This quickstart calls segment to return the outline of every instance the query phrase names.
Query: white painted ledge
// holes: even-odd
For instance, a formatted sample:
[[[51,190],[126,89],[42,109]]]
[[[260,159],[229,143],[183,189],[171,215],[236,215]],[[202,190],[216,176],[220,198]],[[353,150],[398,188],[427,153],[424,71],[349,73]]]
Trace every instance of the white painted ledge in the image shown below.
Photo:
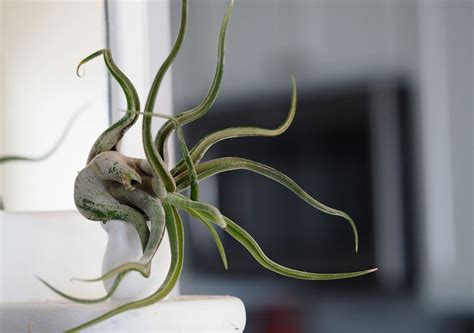
[[[246,321],[245,307],[241,300],[235,297],[227,296],[179,296],[150,306],[120,314],[84,331],[85,332],[112,332],[117,333],[125,332],[129,333],[174,332],[184,333],[195,332],[210,332],[217,333],[232,332],[236,333],[243,332]],[[45,332],[60,332],[73,327],[88,320],[117,306],[119,303],[110,302],[93,305],[84,305],[72,303],[46,302],[42,303],[6,303],[0,304],[0,331],[13,333],[18,332],[30,332],[34,333]]]

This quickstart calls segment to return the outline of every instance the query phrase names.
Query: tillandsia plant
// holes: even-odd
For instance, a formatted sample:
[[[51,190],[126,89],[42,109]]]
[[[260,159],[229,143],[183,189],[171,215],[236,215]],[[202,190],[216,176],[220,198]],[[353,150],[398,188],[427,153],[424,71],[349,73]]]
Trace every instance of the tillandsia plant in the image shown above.
[[[134,85],[114,62],[110,49],[97,51],[81,61],[78,67],[78,75],[82,65],[101,55],[110,73],[121,87],[126,98],[127,106],[125,115],[102,134],[94,144],[89,154],[86,167],[78,174],[75,184],[75,202],[78,209],[87,219],[106,223],[113,218],[131,223],[137,231],[143,251],[142,257],[136,262],[124,263],[93,280],[82,280],[91,282],[114,278],[112,288],[102,297],[95,299],[82,299],[65,294],[43,281],[52,290],[70,300],[81,303],[94,303],[104,301],[113,295],[125,275],[132,271],[137,271],[146,278],[150,276],[152,259],[158,249],[166,228],[170,240],[171,264],[164,282],[148,297],[121,305],[116,308],[68,331],[78,331],[125,311],[150,305],[166,297],[177,283],[183,267],[184,243],[183,225],[178,210],[185,212],[205,225],[214,239],[226,269],[227,261],[224,248],[215,227],[219,227],[240,243],[264,267],[279,274],[294,278],[308,280],[329,280],[355,277],[373,272],[375,269],[344,273],[312,273],[285,267],[268,258],[253,238],[233,221],[209,204],[199,201],[199,182],[214,175],[234,170],[248,170],[269,178],[285,186],[310,205],[325,213],[341,217],[348,221],[353,231],[356,251],[358,247],[358,236],[354,222],[346,213],[329,207],[315,200],[287,176],[269,166],[242,158],[234,157],[224,157],[201,163],[202,158],[211,146],[225,139],[248,136],[276,136],[286,132],[295,115],[297,96],[295,80],[292,76],[292,93],[290,110],[284,122],[275,129],[248,127],[239,127],[223,129],[205,137],[189,151],[182,130],[182,126],[198,119],[207,113],[216,99],[223,74],[225,37],[233,5],[232,0],[228,4],[221,26],[218,45],[217,63],[213,81],[207,95],[197,107],[167,119],[153,140],[151,130],[152,116],[167,117],[154,112],[154,105],[162,79],[174,60],[183,42],[187,23],[188,11],[187,0],[181,0],[181,19],[178,36],[169,55],[159,69],[152,84],[143,111]],[[143,114],[142,139],[146,159],[128,157],[118,152],[118,145],[124,134],[138,119]],[[174,130],[176,132],[182,159],[172,168],[168,168],[167,141]],[[180,193],[190,188],[189,197]]]

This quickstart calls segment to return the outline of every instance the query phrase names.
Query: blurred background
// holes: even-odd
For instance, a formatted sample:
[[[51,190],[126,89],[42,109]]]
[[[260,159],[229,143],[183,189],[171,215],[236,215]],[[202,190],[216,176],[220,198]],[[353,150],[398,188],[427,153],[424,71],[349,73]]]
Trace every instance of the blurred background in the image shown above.
[[[238,0],[229,27],[224,78],[219,98],[209,114],[184,129],[188,140],[192,144],[213,130],[236,125],[273,128],[283,121],[289,108],[291,92],[289,74],[295,74],[298,90],[298,107],[295,121],[286,133],[276,138],[243,138],[221,142],[209,151],[207,159],[222,156],[240,156],[266,163],[287,174],[320,201],[349,213],[357,223],[360,235],[360,251],[355,255],[350,227],[341,219],[321,214],[302,202],[287,189],[260,176],[244,171],[226,173],[202,183],[202,200],[216,204],[224,213],[249,231],[271,258],[290,267],[319,272],[338,272],[378,267],[376,274],[343,281],[298,281],[278,276],[261,268],[243,248],[226,234],[222,234],[229,261],[229,271],[223,269],[213,241],[204,226],[189,220],[186,266],[181,285],[182,293],[229,294],[241,297],[247,308],[247,333],[346,332],[471,332],[474,328],[473,235],[473,77],[474,3],[470,1],[283,1],[260,1]],[[173,70],[173,100],[175,112],[181,112],[197,105],[207,92],[215,66],[218,30],[225,8],[225,1],[191,1],[189,35]],[[170,6],[173,37],[177,31],[180,6],[177,1]]]
[[[316,272],[340,272],[378,267],[374,274],[344,281],[302,281],[281,277],[260,267],[245,249],[225,234],[221,235],[229,261],[228,272],[223,268],[212,238],[200,222],[186,220],[186,260],[180,286],[182,294],[230,294],[242,299],[247,309],[247,333],[358,332],[470,332],[474,330],[473,184],[474,1],[465,0],[440,1],[405,0],[236,0],[227,36],[225,72],[219,97],[208,115],[183,129],[191,146],[212,131],[231,126],[258,126],[273,129],[286,118],[291,98],[290,74],[295,75],[298,91],[298,108],[294,122],[286,133],[276,138],[243,138],[219,143],[206,154],[206,160],[222,156],[239,156],[265,163],[287,174],[315,198],[354,217],[360,236],[359,253],[355,253],[350,227],[344,220],[317,212],[280,185],[246,171],[228,172],[201,183],[201,200],[213,204],[252,234],[270,258],[289,267]],[[87,224],[71,234],[72,220],[82,227],[82,217],[57,211],[74,211],[71,186],[92,142],[108,123],[119,117],[125,104],[117,86],[111,83],[101,62],[91,64],[84,82],[74,79],[75,65],[82,57],[105,46],[111,47],[118,65],[131,77],[143,98],[178,29],[180,2],[176,0],[138,1],[0,1],[0,69],[0,153],[40,152],[50,147],[73,112],[87,101],[90,107],[56,155],[36,165],[12,165],[0,170],[0,190],[6,211],[1,211],[0,224],[2,267],[0,301],[18,301],[15,289],[23,290],[22,302],[47,295],[45,289],[32,280],[37,272],[60,283],[68,276],[96,275],[106,241],[100,226]],[[218,33],[226,5],[226,0],[190,1],[188,33],[182,49],[160,93],[157,110],[180,113],[200,103],[211,83],[216,62]],[[29,246],[18,250],[12,234],[25,231],[21,223],[42,221],[44,237],[30,232]],[[139,125],[124,140],[123,152],[135,156],[142,154]],[[51,266],[49,253],[60,253],[69,245],[68,253]],[[29,263],[24,270],[13,270],[15,257]],[[43,251],[32,258],[34,241]],[[45,118],[57,120],[44,131]],[[50,228],[51,217],[57,219],[57,227]],[[28,211],[27,216],[7,211]],[[80,246],[86,237],[91,247]],[[48,210],[47,215],[38,215],[37,210]],[[17,288],[11,288],[7,281],[15,281]],[[32,276],[21,283],[19,276]],[[34,189],[49,188],[49,194]],[[53,266],[63,268],[64,277]],[[14,249],[16,256],[6,256]]]

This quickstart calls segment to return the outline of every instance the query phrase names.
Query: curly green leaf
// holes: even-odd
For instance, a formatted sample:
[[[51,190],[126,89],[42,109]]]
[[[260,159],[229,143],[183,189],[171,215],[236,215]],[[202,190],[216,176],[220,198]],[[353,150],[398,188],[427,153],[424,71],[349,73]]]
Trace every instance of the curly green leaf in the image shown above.
[[[119,84],[125,94],[128,110],[140,110],[140,104],[138,94],[134,86],[127,76],[120,70],[113,60],[110,49],[103,49],[92,54],[81,61],[77,67],[77,74],[81,77],[79,71],[82,66],[91,60],[103,54],[105,64],[111,74]],[[110,150],[116,150],[117,146],[125,133],[137,120],[138,116],[132,113],[128,113],[103,132],[95,142],[88,156],[88,163],[96,156],[102,152]]]
[[[196,166],[199,181],[220,173],[236,170],[246,170],[254,172],[273,180],[288,188],[303,200],[313,207],[323,212],[328,214],[342,217],[348,221],[353,231],[355,244],[355,251],[358,252],[358,233],[354,222],[350,216],[343,212],[327,206],[318,201],[309,195],[290,178],[282,173],[271,167],[254,161],[236,157],[225,157],[209,161]],[[180,191],[186,188],[189,184],[186,171],[176,177],[177,190]]]
[[[173,219],[167,220],[166,228],[167,228],[170,241],[171,257],[171,263],[170,268],[164,282],[156,292],[144,299],[128,303],[120,306],[98,317],[78,326],[66,331],[71,333],[79,331],[103,321],[113,316],[126,311],[143,307],[153,304],[167,296],[172,290],[176,284],[182,271],[184,255],[184,235],[182,222],[178,214],[174,208],[165,203],[164,204],[166,215],[172,214]]]
[[[227,270],[228,268],[228,263],[227,258],[224,247],[218,233],[217,232],[214,228],[212,224],[204,217],[199,214],[195,211],[191,210],[186,211],[204,224],[208,229],[210,231],[211,235],[213,238],[216,245],[225,269]]]
[[[154,145],[151,133],[151,129],[152,115],[158,92],[164,76],[174,60],[178,53],[184,40],[187,24],[187,19],[188,5],[187,0],[182,0],[181,5],[181,22],[177,38],[170,53],[159,69],[156,75],[149,92],[145,107],[142,128],[142,140],[146,156],[152,171],[155,176],[162,180],[168,192],[174,192],[176,188],[176,185],[172,176],[161,156]]]
[[[194,201],[178,193],[169,193],[165,199],[165,203],[166,202],[175,207],[177,207],[187,211],[190,209],[206,214],[208,216],[212,217],[213,222],[217,224],[220,228],[226,228],[226,223],[224,220],[222,215],[219,210],[215,207],[211,205],[200,202]]]
[[[118,275],[113,284],[111,288],[107,293],[107,294],[99,298],[93,299],[87,299],[75,297],[67,294],[59,290],[41,278],[37,276],[38,279],[45,285],[54,292],[59,295],[69,300],[77,303],[86,304],[90,304],[99,303],[104,301],[110,298],[115,292],[124,276],[124,274],[123,273]]]
[[[377,268],[353,272],[341,273],[318,273],[306,272],[286,267],[275,262],[268,258],[255,240],[242,228],[228,218],[224,217],[228,226],[225,231],[245,247],[254,258],[264,267],[278,274],[298,279],[309,280],[331,280],[351,278],[371,273],[377,270]]]
[[[190,184],[191,190],[190,196],[191,200],[195,201],[199,200],[199,186],[197,172],[196,170],[185,141],[181,126],[178,125],[176,129],[179,145],[181,151],[186,164],[190,180]]]
[[[290,126],[294,118],[296,111],[297,96],[296,83],[294,77],[291,75],[292,89],[291,104],[289,112],[285,120],[281,125],[274,129],[269,129],[254,127],[237,127],[224,129],[211,134],[202,139],[191,151],[191,157],[194,164],[198,164],[201,160],[206,152],[215,144],[223,140],[233,138],[254,136],[273,137],[283,134]],[[181,160],[171,172],[175,176],[185,171],[185,161]]]
[[[182,129],[179,123],[175,117],[159,113],[148,113],[150,116],[163,118],[168,119],[172,122],[175,127],[179,146],[182,155],[184,160],[184,165],[186,166],[189,173],[190,178],[191,196],[190,194],[191,199],[195,201],[199,200],[199,187],[197,175],[191,156],[186,143]],[[146,114],[143,112],[128,110],[124,110],[124,112],[128,112],[138,114]]]
[[[221,26],[219,37],[218,46],[217,63],[213,80],[207,95],[198,106],[190,110],[177,115],[176,117],[179,121],[179,125],[183,125],[191,122],[203,116],[210,109],[217,97],[222,79],[224,68],[225,46],[225,40],[228,23],[230,18],[233,6],[234,0],[230,0],[227,7]],[[160,129],[155,139],[155,146],[161,156],[167,161],[166,143],[168,138],[175,127],[172,122],[168,121]]]
[[[351,278],[371,273],[377,270],[377,268],[353,272],[341,273],[320,273],[306,272],[286,267],[275,262],[266,256],[266,255],[255,240],[242,228],[230,219],[224,216],[224,218],[227,224],[226,232],[244,246],[257,261],[261,265],[265,268],[278,274],[298,279],[307,280],[333,280]],[[193,213],[204,219],[209,218],[195,211]]]
[[[0,164],[10,162],[22,161],[27,162],[36,162],[45,160],[54,154],[59,148],[64,141],[66,137],[69,133],[73,125],[77,119],[85,110],[91,106],[90,104],[85,104],[76,111],[68,122],[60,137],[59,137],[54,145],[45,153],[39,156],[32,156],[12,155],[8,155],[0,156]]]

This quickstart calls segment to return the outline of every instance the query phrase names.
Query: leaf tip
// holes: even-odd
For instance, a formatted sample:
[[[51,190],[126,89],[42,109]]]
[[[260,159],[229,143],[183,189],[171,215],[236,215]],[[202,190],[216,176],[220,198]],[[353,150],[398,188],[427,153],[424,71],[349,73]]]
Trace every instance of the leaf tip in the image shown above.
[[[85,76],[85,69],[83,69],[83,61],[82,61],[77,65],[76,69],[76,73],[77,77],[82,78]],[[81,70],[82,68],[82,72]]]
[[[292,74],[294,73],[290,74],[290,78],[292,82],[293,85],[296,85],[296,80],[294,74]]]

